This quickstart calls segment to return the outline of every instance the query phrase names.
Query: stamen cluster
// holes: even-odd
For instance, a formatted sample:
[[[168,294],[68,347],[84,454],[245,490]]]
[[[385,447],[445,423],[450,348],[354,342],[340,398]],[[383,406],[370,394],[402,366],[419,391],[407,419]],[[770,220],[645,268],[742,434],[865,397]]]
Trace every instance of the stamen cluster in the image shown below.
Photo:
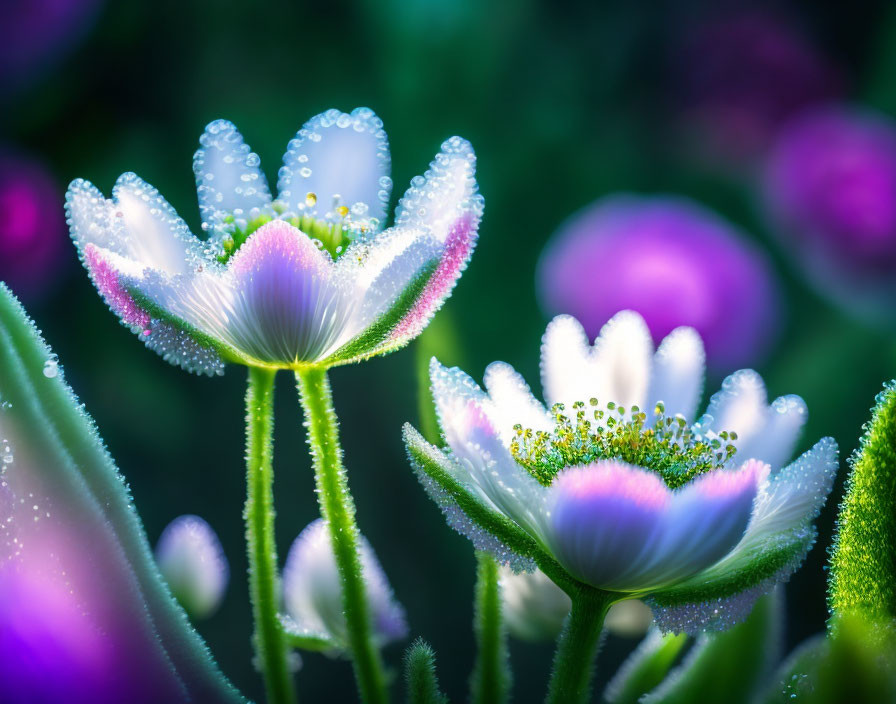
[[[516,461],[542,484],[548,487],[563,468],[609,459],[620,460],[656,472],[670,489],[677,489],[702,474],[722,467],[734,456],[736,449],[732,442],[738,438],[735,432],[723,431],[710,437],[695,432],[682,415],[666,416],[663,403],[656,403],[653,422],[648,424],[648,415],[636,406],[627,409],[610,402],[602,409],[597,398],[591,398],[588,404],[580,401],[572,404],[573,417],[567,416],[564,404],[555,404],[551,410],[556,425],[552,431],[534,431],[519,424],[514,426],[515,435],[509,447]]]

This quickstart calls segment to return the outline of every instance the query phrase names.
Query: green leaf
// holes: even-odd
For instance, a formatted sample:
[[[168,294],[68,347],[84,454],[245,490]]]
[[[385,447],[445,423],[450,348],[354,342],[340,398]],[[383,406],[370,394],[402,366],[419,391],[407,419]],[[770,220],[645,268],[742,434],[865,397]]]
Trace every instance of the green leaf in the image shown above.
[[[10,462],[4,465],[0,506],[16,519],[9,524],[25,536],[24,546],[13,558],[19,561],[18,576],[38,568],[41,586],[51,589],[60,582],[75,599],[95,604],[88,618],[108,617],[101,627],[113,626],[127,631],[127,650],[140,654],[141,677],[162,689],[180,692],[172,701],[235,702],[245,701],[220,672],[204,644],[170,594],[155,565],[143,528],[123,481],[90,419],[64,380],[55,358],[7,286],[0,285],[0,431],[9,445]],[[34,521],[22,521],[19,512],[26,500],[36,506]]]
[[[420,637],[407,650],[404,659],[406,680],[409,704],[447,704],[448,698],[440,691],[436,674],[435,653],[430,645]]]
[[[701,635],[683,663],[671,673],[661,685],[640,700],[641,704],[692,704],[697,701],[703,704],[749,704],[760,683],[779,656],[781,609],[775,592],[759,600],[747,620],[725,632]]]
[[[627,659],[607,686],[604,697],[608,704],[638,704],[641,697],[654,689],[663,681],[689,639],[686,634],[664,634],[653,628],[637,648]]]
[[[852,469],[846,485],[846,494],[841,506],[837,522],[838,528],[831,554],[829,585],[829,607],[835,613],[843,613],[858,609],[889,619],[896,617],[896,382],[890,382],[877,397],[870,422],[866,425],[859,449],[850,459]]]

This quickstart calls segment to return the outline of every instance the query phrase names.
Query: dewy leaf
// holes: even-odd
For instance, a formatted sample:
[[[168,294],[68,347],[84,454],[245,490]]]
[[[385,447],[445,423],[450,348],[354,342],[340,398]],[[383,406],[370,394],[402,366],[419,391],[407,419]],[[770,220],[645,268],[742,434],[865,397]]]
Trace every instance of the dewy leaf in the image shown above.
[[[896,382],[890,382],[877,397],[870,422],[866,425],[859,449],[850,460],[852,468],[838,518],[838,529],[831,555],[829,590],[829,606],[834,613],[841,613],[857,609],[888,618],[896,618]]]
[[[610,704],[638,704],[641,696],[651,691],[661,683],[682,651],[688,640],[688,636],[684,633],[676,634],[663,634],[657,629],[652,629],[633,653],[627,658],[608,685],[604,694],[605,700]]]
[[[778,590],[759,600],[746,621],[724,632],[701,635],[680,667],[672,671],[661,685],[640,700],[641,704],[689,704],[693,702],[722,702],[733,704],[750,702],[760,683],[780,655],[780,625],[782,617]]]
[[[3,440],[0,488],[0,695],[3,702],[54,701],[104,703],[120,702],[244,702],[219,671],[204,644],[162,582],[141,525],[123,481],[101,441],[93,423],[63,380],[57,361],[9,289],[0,284],[0,436]]]

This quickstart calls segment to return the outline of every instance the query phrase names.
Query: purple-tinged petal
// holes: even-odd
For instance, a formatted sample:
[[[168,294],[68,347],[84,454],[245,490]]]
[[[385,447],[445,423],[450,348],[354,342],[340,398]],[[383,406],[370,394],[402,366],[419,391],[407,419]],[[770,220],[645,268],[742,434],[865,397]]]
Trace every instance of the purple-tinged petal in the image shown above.
[[[387,137],[380,119],[368,108],[358,107],[349,114],[332,109],[314,117],[301,128],[289,145],[279,173],[278,198],[291,212],[323,219],[339,217],[336,207],[345,207],[352,223],[365,223],[368,230],[379,231],[383,226],[392,186],[390,175],[391,162]]]
[[[210,123],[200,138],[200,147],[194,155],[193,168],[196,179],[200,210],[204,229],[214,235],[224,223],[225,217],[232,216],[238,221],[248,221],[264,212],[270,214],[271,194],[257,154],[252,152],[235,126],[230,121],[219,119]]]
[[[156,559],[160,570],[174,596],[193,618],[205,618],[211,615],[218,609],[227,587],[229,579],[229,567],[218,537],[208,523],[198,516],[184,514],[167,525],[156,546]]]
[[[432,390],[441,429],[452,453],[468,476],[464,481],[501,512],[537,537],[543,532],[545,489],[522,467],[518,465],[503,442],[490,416],[494,411],[494,406],[487,396],[471,378],[457,368],[446,369],[433,358],[430,367]]]
[[[551,488],[551,517],[548,541],[561,564],[573,575],[592,586],[618,591],[641,591],[692,575],[722,558],[743,536],[764,465],[752,462],[735,471],[719,470],[701,477],[678,491],[670,491],[656,473],[614,461],[602,461],[591,465],[567,469],[560,473]]]
[[[151,317],[149,313],[138,305],[131,294],[122,283],[120,269],[113,264],[117,259],[118,266],[129,266],[129,262],[109,251],[101,249],[90,242],[85,248],[83,254],[85,264],[92,280],[106,303],[125,325],[138,328],[142,331],[147,332],[149,328]]]
[[[467,214],[457,219],[450,228],[438,266],[424,288],[416,302],[392,332],[390,341],[394,345],[401,345],[419,335],[450,294],[469,260],[476,242],[478,222],[478,216]]]
[[[274,221],[265,225],[253,234],[230,261],[229,272],[233,277],[234,315],[227,320],[226,338],[232,341],[232,347],[263,363],[286,365],[319,361],[346,339],[347,325],[358,302],[353,297],[349,283],[334,280],[332,262],[326,252],[319,249],[305,234],[283,221]]]
[[[291,547],[283,573],[283,591],[287,617],[285,624],[289,630],[297,634],[325,639],[341,650],[348,650],[348,639],[343,604],[342,585],[333,552],[327,524],[323,519],[318,519],[306,527],[296,539]],[[386,576],[370,544],[362,536],[360,548],[360,559],[373,624],[374,638],[382,645],[407,637],[408,630],[404,610],[395,598]]]

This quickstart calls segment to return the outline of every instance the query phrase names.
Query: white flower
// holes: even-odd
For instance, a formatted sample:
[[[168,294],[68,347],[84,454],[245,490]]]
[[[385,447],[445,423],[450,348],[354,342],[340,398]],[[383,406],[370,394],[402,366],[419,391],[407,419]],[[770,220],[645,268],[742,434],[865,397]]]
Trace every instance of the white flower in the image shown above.
[[[483,205],[475,180],[475,157],[469,143],[458,137],[448,139],[426,173],[414,179],[398,205],[394,226],[382,232],[391,191],[389,148],[381,122],[371,110],[360,107],[348,115],[332,109],[311,119],[290,142],[278,180],[279,199],[273,200],[258,158],[231,123],[219,119],[208,126],[194,160],[205,239],[198,239],[157,191],[130,172],[120,177],[108,201],[90,182],[75,180],[67,193],[67,213],[72,236],[92,279],[111,309],[149,346],[171,362],[198,373],[222,373],[224,361],[274,368],[343,364],[398,349],[418,334],[448,295],[472,253]]]
[[[156,561],[173,594],[191,617],[202,619],[210,616],[219,608],[229,581],[229,567],[218,537],[206,521],[196,515],[183,515],[173,520],[164,530],[156,546]]]
[[[283,591],[286,614],[283,620],[287,632],[296,638],[297,642],[310,648],[347,652],[349,647],[343,604],[342,586],[326,522],[322,519],[317,519],[306,527],[295,540],[289,552],[283,574]],[[360,559],[373,626],[373,637],[381,645],[406,637],[408,629],[403,608],[395,599],[385,574],[372,548],[365,538],[361,537],[360,548]]]
[[[629,598],[643,598],[652,606],[659,626],[666,631],[725,627],[745,616],[758,596],[791,576],[815,540],[812,522],[829,494],[837,466],[837,448],[832,439],[823,439],[797,461],[785,467],[806,417],[805,404],[796,396],[781,397],[768,406],[763,382],[755,372],[745,369],[728,377],[699,422],[692,423],[703,381],[703,348],[698,335],[688,327],[674,330],[655,351],[641,316],[624,311],[608,322],[592,347],[577,320],[561,315],[548,326],[542,348],[542,382],[551,412],[535,398],[521,377],[508,365],[494,362],[485,372],[486,393],[461,370],[444,368],[434,360],[431,369],[432,389],[448,451],[442,452],[426,444],[413,429],[405,429],[411,459],[426,488],[446,512],[450,523],[517,570],[557,563],[571,579]]]

